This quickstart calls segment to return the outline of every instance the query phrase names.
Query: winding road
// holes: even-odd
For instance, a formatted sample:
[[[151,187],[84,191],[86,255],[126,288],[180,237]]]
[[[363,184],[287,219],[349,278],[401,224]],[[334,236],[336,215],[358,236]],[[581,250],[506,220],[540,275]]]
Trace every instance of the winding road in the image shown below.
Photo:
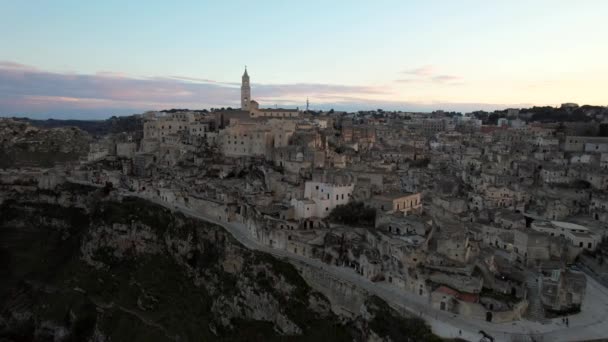
[[[580,341],[608,338],[608,290],[591,278],[587,276],[587,287],[582,313],[569,316],[569,327],[565,326],[559,318],[542,323],[525,320],[506,323],[492,323],[457,315],[434,309],[429,304],[428,299],[385,283],[374,283],[361,276],[351,269],[326,264],[316,259],[312,259],[261,244],[251,235],[245,225],[237,222],[221,222],[178,204],[171,204],[143,194],[121,191],[126,196],[142,198],[172,210],[176,210],[186,215],[222,226],[247,248],[267,253],[288,261],[306,265],[323,271],[338,279],[356,286],[383,299],[400,312],[419,316],[426,320],[435,334],[447,338],[459,337],[471,341],[480,341],[482,335],[478,332],[483,331],[494,337],[496,341]]]

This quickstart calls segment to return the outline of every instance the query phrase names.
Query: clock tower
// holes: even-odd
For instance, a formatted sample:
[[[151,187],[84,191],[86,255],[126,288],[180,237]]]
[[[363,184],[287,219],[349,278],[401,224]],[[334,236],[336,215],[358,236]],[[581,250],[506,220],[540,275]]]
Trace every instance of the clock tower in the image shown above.
[[[245,70],[244,73],[242,77],[241,94],[241,110],[246,110],[247,112],[250,108],[251,94],[250,81],[249,76],[247,72],[247,68],[245,66]]]

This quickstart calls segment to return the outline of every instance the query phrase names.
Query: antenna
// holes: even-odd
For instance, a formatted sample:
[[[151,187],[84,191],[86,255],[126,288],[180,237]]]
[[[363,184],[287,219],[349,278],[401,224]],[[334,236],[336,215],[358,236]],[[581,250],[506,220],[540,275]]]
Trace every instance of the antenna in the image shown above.
[[[309,109],[309,99],[307,96],[306,105],[306,110],[308,113]]]

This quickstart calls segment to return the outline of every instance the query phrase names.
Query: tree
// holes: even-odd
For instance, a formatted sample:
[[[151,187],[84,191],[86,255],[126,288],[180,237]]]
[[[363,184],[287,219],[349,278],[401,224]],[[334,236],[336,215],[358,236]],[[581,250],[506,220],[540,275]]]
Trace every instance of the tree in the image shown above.
[[[113,183],[108,181],[106,181],[102,191],[104,196],[110,195],[109,194],[113,189]]]
[[[331,222],[354,226],[361,226],[372,227],[375,225],[376,209],[368,207],[362,202],[350,202],[343,205],[339,205],[332,210],[328,218]]]

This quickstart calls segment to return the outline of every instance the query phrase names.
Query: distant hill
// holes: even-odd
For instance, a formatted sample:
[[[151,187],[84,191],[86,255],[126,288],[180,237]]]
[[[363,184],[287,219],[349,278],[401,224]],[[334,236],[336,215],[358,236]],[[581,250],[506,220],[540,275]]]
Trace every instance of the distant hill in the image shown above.
[[[550,107],[550,106],[526,108],[519,109],[515,117],[519,117],[528,122],[559,123],[560,122],[589,122],[604,117],[608,116],[608,107],[584,105],[579,107]],[[514,118],[509,115],[509,110],[498,110],[493,112],[489,112],[481,111],[473,112],[473,116],[481,120],[486,124],[490,124],[495,125],[500,118]]]
[[[143,118],[139,115],[133,115],[129,116],[122,116],[118,117],[114,116],[105,120],[60,120],[54,119],[40,120],[36,120],[25,118],[14,118],[14,120],[27,122],[34,126],[44,128],[76,127],[94,136],[99,136],[114,133],[128,132],[139,133],[143,131]]]
[[[40,167],[51,167],[57,164],[76,162],[87,155],[91,138],[90,134],[76,127],[56,127],[50,128],[36,127],[27,121],[19,121],[8,119],[0,119],[0,168],[5,168],[29,166]]]

